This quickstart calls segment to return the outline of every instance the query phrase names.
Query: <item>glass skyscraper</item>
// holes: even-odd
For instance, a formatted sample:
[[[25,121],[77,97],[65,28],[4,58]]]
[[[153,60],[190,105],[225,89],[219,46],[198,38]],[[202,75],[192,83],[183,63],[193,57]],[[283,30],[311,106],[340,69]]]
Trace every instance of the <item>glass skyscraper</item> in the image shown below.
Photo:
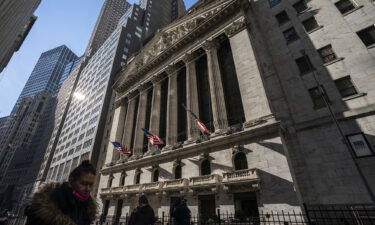
[[[67,64],[74,61],[78,58],[69,48],[64,45],[58,47],[43,53],[41,55],[28,80],[25,85],[16,103],[15,109],[25,97],[31,97],[35,96],[38,92],[45,92],[54,95],[58,90],[61,77]]]

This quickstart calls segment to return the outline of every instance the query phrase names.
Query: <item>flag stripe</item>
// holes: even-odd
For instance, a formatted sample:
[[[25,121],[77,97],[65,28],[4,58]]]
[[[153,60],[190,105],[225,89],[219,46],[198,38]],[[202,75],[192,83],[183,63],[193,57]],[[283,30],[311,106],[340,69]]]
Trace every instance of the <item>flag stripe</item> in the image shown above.
[[[201,132],[206,134],[211,135],[212,133],[211,131],[207,129],[203,122],[198,119],[196,119],[197,124],[199,129],[200,129]]]

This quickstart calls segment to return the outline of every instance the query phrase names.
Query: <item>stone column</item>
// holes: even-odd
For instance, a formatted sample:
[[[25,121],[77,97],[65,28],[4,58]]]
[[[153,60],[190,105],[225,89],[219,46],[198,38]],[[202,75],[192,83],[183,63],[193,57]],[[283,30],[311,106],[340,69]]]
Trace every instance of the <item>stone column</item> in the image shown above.
[[[161,97],[161,89],[163,76],[159,75],[154,77],[151,81],[153,84],[153,88],[152,105],[150,123],[150,132],[154,134],[159,136],[160,120]],[[148,145],[149,150],[146,154],[153,154],[157,153],[158,149],[156,146],[152,146],[149,142],[149,147]]]
[[[167,122],[166,141],[166,145],[165,149],[168,150],[172,149],[173,145],[177,143],[177,131],[178,133],[177,124],[178,109],[177,102],[177,83],[178,67],[175,65],[171,66],[168,66],[166,70],[167,74],[169,75],[168,92],[167,114]]]
[[[228,125],[226,107],[225,102],[224,91],[222,83],[221,75],[218,58],[218,49],[219,45],[216,41],[212,40],[213,41],[209,40],[204,43],[202,47],[206,52],[207,56],[208,72],[210,86],[211,100],[212,109],[214,122],[215,134],[219,134],[224,133],[228,129]]]
[[[134,151],[133,155],[135,156],[139,156],[144,155],[142,151],[144,138],[146,138],[144,132],[140,129],[145,127],[146,117],[147,96],[148,92],[147,89],[151,86],[148,84],[144,84],[139,87],[140,97],[137,118],[137,122],[135,132],[135,143],[133,151]]]
[[[239,84],[246,121],[243,125],[246,127],[254,122],[254,120],[258,120],[263,118],[272,117],[272,113],[268,101],[261,77],[261,73],[258,66],[258,61],[255,56],[248,30],[246,28],[246,21],[243,16],[232,23],[231,26],[226,29],[225,32],[229,38]]]
[[[124,130],[122,138],[122,143],[124,147],[130,148],[131,142],[132,129],[134,121],[134,111],[136,107],[136,105],[135,96],[139,93],[137,92],[132,92],[127,96],[128,98],[128,103],[127,114],[125,123]],[[121,154],[121,161],[124,162],[127,160],[128,156],[123,154]]]
[[[196,73],[195,56],[197,56],[193,53],[187,53],[183,58],[184,63],[185,61],[186,67],[186,80],[187,100],[186,107],[190,110],[197,116],[199,117],[199,111],[197,83]],[[200,133],[194,118],[187,112],[188,139],[188,144],[194,141],[195,139],[199,137]]]
[[[110,134],[109,141],[114,141],[121,142],[124,130],[124,126],[127,108],[127,104],[123,101],[121,101],[116,104],[115,105],[116,109],[115,110],[112,124]],[[106,165],[110,165],[111,164],[119,159],[119,154],[117,150],[115,150],[114,146],[110,143],[107,148],[105,163]]]

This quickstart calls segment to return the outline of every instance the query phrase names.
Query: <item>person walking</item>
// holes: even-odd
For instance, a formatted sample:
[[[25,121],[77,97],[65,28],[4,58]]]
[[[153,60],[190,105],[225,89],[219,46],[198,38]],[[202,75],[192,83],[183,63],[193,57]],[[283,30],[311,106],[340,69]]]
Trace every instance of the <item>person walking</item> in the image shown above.
[[[69,182],[59,183],[53,183],[47,184],[39,191],[34,196],[31,204],[26,213],[27,219],[26,225],[90,225],[95,220],[97,212],[97,204],[90,194],[95,180],[96,171],[92,164],[88,161],[84,161],[69,174]]]
[[[174,219],[174,225],[190,225],[191,213],[190,209],[187,206],[187,200],[182,198],[181,197],[180,204],[178,205],[173,209],[172,216]]]
[[[129,220],[128,225],[153,225],[155,222],[155,217],[154,212],[151,206],[149,205],[147,197],[145,195],[141,195],[138,202],[139,204],[140,205],[136,207],[131,214]]]

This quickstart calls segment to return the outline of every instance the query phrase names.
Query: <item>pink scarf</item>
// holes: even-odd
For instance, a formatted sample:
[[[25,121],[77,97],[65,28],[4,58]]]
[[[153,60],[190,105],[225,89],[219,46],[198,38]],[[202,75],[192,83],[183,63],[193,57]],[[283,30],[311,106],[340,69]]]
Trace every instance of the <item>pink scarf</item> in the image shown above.
[[[85,201],[89,199],[91,195],[90,196],[90,192],[89,194],[84,194],[77,191],[73,191],[73,195],[81,201]]]

